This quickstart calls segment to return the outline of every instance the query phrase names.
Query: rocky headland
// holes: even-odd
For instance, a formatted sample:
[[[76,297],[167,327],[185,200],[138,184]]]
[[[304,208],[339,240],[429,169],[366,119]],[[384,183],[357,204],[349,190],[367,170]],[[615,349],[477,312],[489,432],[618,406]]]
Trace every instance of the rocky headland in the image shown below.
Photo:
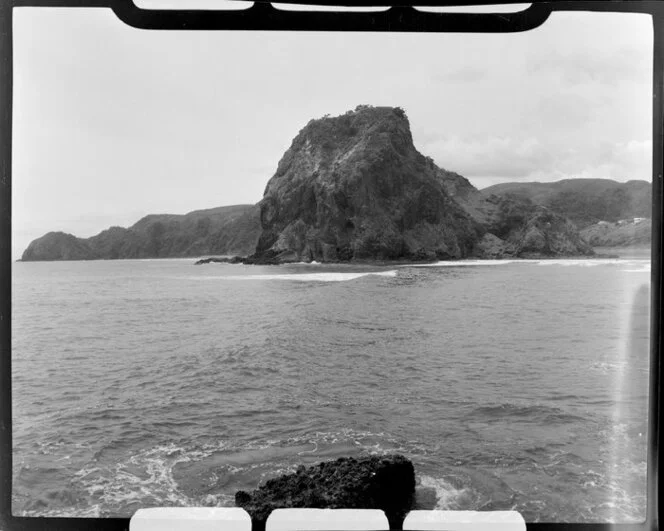
[[[254,523],[254,529],[264,529],[265,523],[272,510],[279,508],[336,508],[379,509],[384,511],[392,529],[399,529],[405,516],[413,506],[415,498],[415,475],[412,463],[402,455],[387,455],[379,457],[375,456],[363,458],[341,458],[334,461],[322,462],[318,465],[310,467],[300,466],[295,473],[283,475],[269,480],[251,493],[239,490],[235,496],[235,505],[248,511]]]
[[[60,232],[51,232],[31,242],[22,255],[22,261],[156,258],[191,257],[205,255],[248,255],[254,251],[260,231],[259,209],[254,205],[236,205],[192,212],[185,215],[148,215],[129,228],[112,227],[92,237],[84,239]]]
[[[185,215],[149,215],[129,228],[113,227],[85,240],[62,232],[51,232],[31,243],[22,256],[23,261],[224,256],[233,257],[205,259],[197,263],[221,262],[267,264],[302,262],[424,261],[471,258],[593,256],[592,233],[579,230],[627,214],[649,215],[650,183],[579,179],[549,183],[506,183],[480,191],[461,175],[438,167],[432,159],[421,154],[414,146],[408,118],[401,108],[363,106],[339,116],[311,120],[296,136],[278,164],[275,174],[268,182],[262,200],[256,205],[239,205],[192,212]]]

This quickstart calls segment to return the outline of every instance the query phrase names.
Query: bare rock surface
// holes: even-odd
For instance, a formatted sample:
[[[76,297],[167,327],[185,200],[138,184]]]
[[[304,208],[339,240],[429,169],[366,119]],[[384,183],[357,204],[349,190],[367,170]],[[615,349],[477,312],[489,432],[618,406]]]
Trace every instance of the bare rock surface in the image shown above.
[[[384,511],[390,523],[391,528],[399,527],[403,519],[414,503],[415,489],[415,477],[413,465],[408,459],[400,455],[387,455],[362,458],[341,458],[334,461],[322,462],[318,465],[310,467],[300,466],[295,473],[281,476],[270,480],[251,493],[239,490],[235,496],[236,506],[243,508],[249,513],[256,524],[262,529],[272,510],[279,508],[347,508],[380,509]]]

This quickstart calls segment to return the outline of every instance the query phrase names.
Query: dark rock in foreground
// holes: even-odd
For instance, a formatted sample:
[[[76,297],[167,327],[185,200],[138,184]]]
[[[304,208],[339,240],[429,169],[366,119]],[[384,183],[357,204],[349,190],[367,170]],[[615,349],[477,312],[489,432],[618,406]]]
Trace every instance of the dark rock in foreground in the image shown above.
[[[341,458],[335,461],[322,462],[318,465],[307,468],[300,466],[296,473],[281,476],[270,480],[250,494],[244,491],[238,491],[235,496],[236,506],[243,508],[251,515],[253,521],[262,529],[271,511],[278,508],[346,508],[379,509],[384,511],[392,528],[400,527],[404,518],[414,503],[415,489],[415,477],[413,465],[408,459],[400,455],[378,457],[374,456],[366,458]]]

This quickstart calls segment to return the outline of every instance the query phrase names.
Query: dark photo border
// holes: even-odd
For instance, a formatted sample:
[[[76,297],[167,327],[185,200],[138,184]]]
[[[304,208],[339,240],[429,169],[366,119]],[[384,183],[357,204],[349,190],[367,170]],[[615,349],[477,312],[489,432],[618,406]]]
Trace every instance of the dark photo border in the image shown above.
[[[0,0],[0,469],[0,531],[17,530],[128,530],[129,518],[80,518],[16,517],[11,514],[12,479],[11,294],[12,282],[11,275],[12,109],[12,36],[13,10],[25,7],[69,7],[110,8],[120,20],[133,27],[148,30],[214,30],[425,32],[480,32],[503,33],[526,31],[544,24],[552,12],[566,11],[642,13],[652,16],[654,40],[653,75],[653,116],[651,330],[647,495],[646,522],[638,524],[527,523],[527,531],[647,531],[659,529],[659,452],[661,408],[662,292],[662,226],[664,153],[664,1],[611,0],[607,1],[534,1],[529,8],[519,12],[494,14],[474,13],[432,13],[415,10],[412,6],[445,6],[511,4],[523,3],[515,1],[446,2],[431,0],[392,3],[388,1],[278,0],[282,3],[303,4],[369,6],[393,6],[382,12],[358,12],[286,11],[273,8],[269,3],[258,0],[248,9],[236,11],[202,10],[149,10],[139,8],[130,0]]]

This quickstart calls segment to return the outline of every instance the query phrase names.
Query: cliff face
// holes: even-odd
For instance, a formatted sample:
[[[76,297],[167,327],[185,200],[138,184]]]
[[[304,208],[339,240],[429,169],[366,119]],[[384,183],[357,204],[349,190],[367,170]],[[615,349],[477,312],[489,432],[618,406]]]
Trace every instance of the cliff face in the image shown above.
[[[488,199],[460,175],[437,167],[431,159],[420,154],[414,147],[407,117],[400,108],[359,106],[356,110],[337,117],[312,120],[295,138],[268,184],[260,204],[262,233],[252,260],[259,262],[308,261],[453,259],[474,256],[486,258],[529,255],[592,254],[592,250],[579,236],[574,225],[564,218],[527,200],[517,202],[496,197]]]
[[[407,117],[400,109],[361,107],[338,117],[311,121],[297,136],[279,163],[276,173],[268,183],[260,205],[262,232],[256,250],[256,259],[332,261],[358,259],[461,258],[469,254],[482,229],[451,197],[440,177],[440,169],[414,149]]]
[[[206,210],[195,211],[185,215],[148,215],[129,228],[112,227],[90,238],[84,239],[60,232],[47,234],[31,243],[22,256],[22,261],[49,260],[80,260],[103,259],[181,257],[208,255],[240,254],[247,255],[254,251],[260,230],[258,207],[251,205],[239,205]]]

